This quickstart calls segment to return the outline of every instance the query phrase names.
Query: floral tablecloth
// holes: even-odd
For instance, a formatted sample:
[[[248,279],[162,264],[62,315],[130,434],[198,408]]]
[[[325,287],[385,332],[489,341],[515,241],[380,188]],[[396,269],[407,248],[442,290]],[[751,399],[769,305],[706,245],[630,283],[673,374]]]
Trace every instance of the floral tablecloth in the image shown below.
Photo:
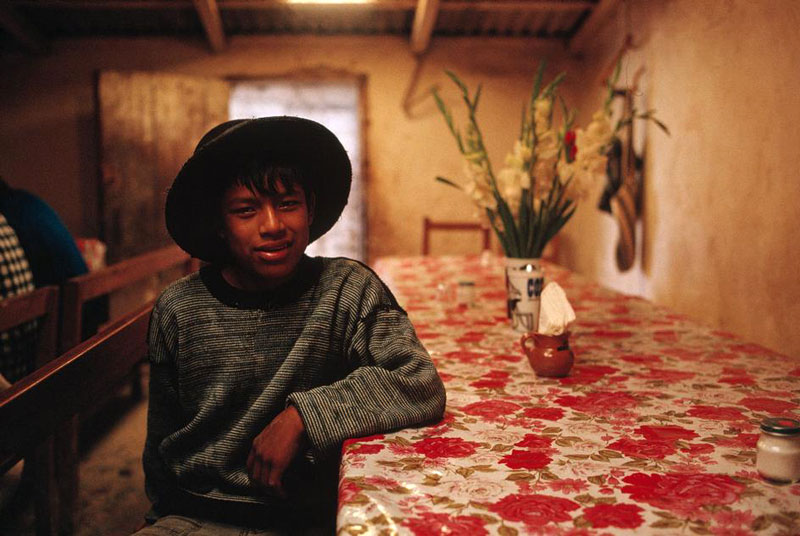
[[[562,268],[546,264],[546,281],[554,280],[563,286],[578,315],[570,340],[577,361],[569,376],[562,379],[537,378],[520,350],[519,339],[506,318],[503,271],[499,259],[482,263],[475,257],[382,258],[375,267],[407,311],[434,360],[448,391],[446,417],[437,425],[349,441],[343,448],[338,521],[338,534],[467,534],[721,534],[800,534],[800,484],[778,487],[764,482],[755,471],[755,447],[761,419],[779,415],[800,416],[800,360],[784,356],[698,324],[644,300],[609,291]],[[459,279],[470,279],[476,284],[476,304],[467,308],[452,305],[453,287]]]

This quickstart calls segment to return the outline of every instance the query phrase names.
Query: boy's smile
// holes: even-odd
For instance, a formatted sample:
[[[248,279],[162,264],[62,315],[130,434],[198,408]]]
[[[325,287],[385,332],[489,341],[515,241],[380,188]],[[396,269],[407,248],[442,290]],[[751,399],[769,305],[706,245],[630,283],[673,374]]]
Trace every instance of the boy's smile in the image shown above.
[[[230,261],[222,268],[222,275],[231,286],[247,290],[264,290],[276,288],[291,278],[309,242],[309,226],[313,219],[313,207],[308,206],[303,188],[298,183],[288,190],[281,181],[277,181],[275,193],[262,193],[236,183],[226,191],[222,199],[222,226],[221,233],[231,254]]]

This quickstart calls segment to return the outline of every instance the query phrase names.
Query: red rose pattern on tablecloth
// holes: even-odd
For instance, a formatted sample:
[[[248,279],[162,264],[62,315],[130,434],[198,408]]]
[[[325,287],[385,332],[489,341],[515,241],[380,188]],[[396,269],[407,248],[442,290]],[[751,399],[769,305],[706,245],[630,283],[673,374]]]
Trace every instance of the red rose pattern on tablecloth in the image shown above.
[[[521,409],[519,405],[511,402],[499,400],[487,400],[474,403],[461,408],[463,412],[469,415],[481,417],[485,419],[495,419],[512,414]]]
[[[739,401],[739,404],[753,411],[770,413],[771,414],[778,415],[789,412],[797,408],[798,404],[786,401],[760,397],[748,397]]]
[[[525,417],[532,419],[537,419],[551,421],[557,421],[564,417],[565,411],[560,408],[546,408],[535,407],[531,408],[526,408],[523,413]]]
[[[643,440],[636,440],[628,438],[622,438],[608,445],[607,448],[618,451],[627,456],[641,458],[662,459],[676,452],[676,448],[672,444],[667,442],[647,439]]]
[[[720,420],[724,421],[729,420],[742,420],[747,418],[739,409],[730,407],[697,406],[693,406],[687,413],[689,416],[712,420]]]
[[[511,453],[501,458],[500,462],[513,469],[520,469],[535,470],[544,468],[552,461],[551,457],[542,452],[534,450],[523,450],[513,449]]]
[[[462,458],[474,454],[478,444],[474,442],[466,441],[460,438],[446,437],[434,437],[427,438],[413,444],[413,449],[418,453],[430,458]]]
[[[578,314],[570,341],[577,360],[570,375],[561,379],[535,378],[505,315],[502,269],[495,265],[471,269],[480,299],[474,308],[441,307],[430,281],[453,282],[464,259],[454,262],[433,258],[382,261],[377,268],[402,305],[414,300],[421,307],[408,313],[433,358],[448,391],[448,407],[442,423],[348,443],[343,452],[340,492],[339,534],[556,534],[560,535],[633,534],[800,534],[800,485],[777,487],[764,483],[755,470],[755,447],[760,419],[780,414],[800,416],[800,365],[792,359],[708,329],[640,299],[615,294],[562,269],[547,265],[546,277],[560,281]],[[394,282],[404,281],[402,292]]]
[[[690,440],[698,437],[698,434],[693,431],[680,426],[671,425],[661,426],[645,425],[637,428],[636,433],[643,436],[646,439],[656,441]]]
[[[379,444],[359,444],[358,446],[352,447],[348,449],[348,453],[353,454],[375,454],[379,452],[385,448],[385,445]]]
[[[585,509],[583,512],[584,517],[590,522],[593,528],[605,528],[614,527],[628,529],[632,529],[640,527],[644,521],[641,515],[644,509],[632,504],[601,504]]]
[[[619,391],[613,392],[609,391],[603,392],[598,391],[581,396],[577,396],[569,395],[556,398],[556,403],[584,413],[602,416],[607,416],[619,412],[631,409],[636,406],[637,402],[636,398],[627,393]]]
[[[697,515],[704,506],[721,506],[736,503],[746,486],[727,475],[707,474],[654,474],[648,475],[639,473],[621,479],[629,485],[622,487],[622,492],[629,494],[631,499],[649,504],[655,507],[689,516]]]
[[[531,526],[539,526],[554,522],[562,522],[571,520],[570,512],[580,508],[579,504],[573,501],[559,497],[541,494],[513,494],[504,497],[496,503],[489,506],[489,510],[498,514],[502,519],[510,521],[518,521]]]
[[[415,536],[440,536],[443,534],[458,536],[478,536],[488,534],[485,528],[485,521],[478,517],[474,516],[450,516],[446,514],[424,513],[419,517],[411,518],[403,521],[403,525],[409,528]]]

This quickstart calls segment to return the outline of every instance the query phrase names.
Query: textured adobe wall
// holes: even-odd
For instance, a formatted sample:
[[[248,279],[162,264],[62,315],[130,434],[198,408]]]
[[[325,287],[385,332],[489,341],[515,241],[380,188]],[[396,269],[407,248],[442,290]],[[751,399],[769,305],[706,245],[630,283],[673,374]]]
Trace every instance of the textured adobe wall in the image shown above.
[[[563,260],[571,267],[613,287],[631,293],[640,294],[694,318],[791,355],[800,356],[800,279],[797,274],[800,256],[792,235],[800,228],[800,182],[797,177],[800,161],[797,139],[800,135],[800,32],[800,4],[790,0],[772,2],[744,0],[712,1],[677,0],[656,2],[641,0],[631,2],[630,16],[637,50],[629,54],[623,74],[633,75],[641,64],[646,67],[646,97],[673,132],[668,138],[651,126],[647,133],[647,161],[642,232],[644,239],[639,263],[630,273],[618,274],[613,255],[618,232],[612,219],[599,211],[583,209],[568,226]],[[601,93],[597,87],[626,34],[623,10],[611,21],[584,60],[568,64],[569,71],[582,73],[579,82],[570,76],[572,99],[584,112],[597,107]]]

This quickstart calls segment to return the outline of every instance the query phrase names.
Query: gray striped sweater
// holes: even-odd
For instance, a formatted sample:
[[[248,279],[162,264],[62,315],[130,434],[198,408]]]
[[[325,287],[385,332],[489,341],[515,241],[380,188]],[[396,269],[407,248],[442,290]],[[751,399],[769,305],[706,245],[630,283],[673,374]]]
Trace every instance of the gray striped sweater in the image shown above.
[[[260,504],[276,504],[247,474],[246,459],[254,438],[288,404],[294,404],[303,419],[311,448],[286,471],[283,483],[293,501],[315,488],[335,487],[338,453],[344,439],[385,432],[442,418],[446,392],[429,356],[419,341],[406,314],[380,279],[365,266],[352,260],[303,257],[294,280],[275,292],[251,293],[230,287],[213,265],[174,283],[163,292],[153,310],[149,331],[150,389],[147,437],[143,459],[148,495],[158,513],[169,513],[175,495]]]

